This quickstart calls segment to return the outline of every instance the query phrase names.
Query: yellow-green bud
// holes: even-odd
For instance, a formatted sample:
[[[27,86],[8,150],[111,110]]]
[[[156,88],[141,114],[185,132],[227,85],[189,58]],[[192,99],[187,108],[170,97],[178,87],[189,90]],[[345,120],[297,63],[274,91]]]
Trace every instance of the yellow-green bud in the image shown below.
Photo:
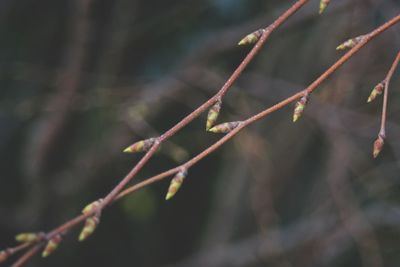
[[[304,110],[309,98],[309,96],[310,95],[306,94],[296,103],[293,115],[293,122],[296,122],[301,116],[304,111]]]
[[[131,153],[144,152],[149,150],[154,144],[156,140],[156,138],[150,138],[148,139],[139,141],[126,148],[123,152],[127,153]]]
[[[365,35],[361,35],[361,36],[356,37],[348,40],[339,45],[336,49],[337,50],[342,50],[355,47],[358,44],[365,39]]]
[[[232,122],[228,122],[217,125],[208,130],[209,132],[218,133],[228,133],[239,126],[240,122],[241,121],[236,121]]]
[[[242,39],[238,44],[239,45],[244,45],[256,43],[261,37],[265,30],[264,29],[260,29],[256,31],[255,31],[250,34],[249,34]]]
[[[329,4],[330,2],[330,0],[320,0],[319,14],[322,14],[325,10]]]
[[[34,241],[38,239],[38,234],[36,233],[19,233],[15,238],[17,242],[26,243],[26,242],[30,242]]]
[[[208,113],[206,125],[206,129],[207,131],[214,125],[217,120],[221,108],[221,104],[222,104],[221,100],[219,99],[210,109]]]
[[[382,94],[384,90],[385,86],[385,82],[383,81],[379,83],[378,83],[371,92],[370,96],[368,98],[367,102],[369,103],[376,99],[376,97]]]
[[[83,214],[87,214],[91,212],[99,206],[103,200],[102,199],[98,199],[100,200],[97,200],[91,203],[86,206],[85,207],[82,211]]]
[[[187,170],[183,170],[179,172],[178,172],[172,180],[171,182],[166,196],[166,200],[168,200],[172,198],[177,192],[178,191],[187,175]]]
[[[42,253],[42,257],[47,257],[55,251],[58,247],[62,240],[62,237],[59,235],[57,235],[48,242],[45,248]]]
[[[79,241],[83,241],[87,239],[95,230],[97,226],[99,223],[99,218],[96,216],[92,216],[94,217],[88,217],[90,218],[86,219],[85,224],[79,236]]]

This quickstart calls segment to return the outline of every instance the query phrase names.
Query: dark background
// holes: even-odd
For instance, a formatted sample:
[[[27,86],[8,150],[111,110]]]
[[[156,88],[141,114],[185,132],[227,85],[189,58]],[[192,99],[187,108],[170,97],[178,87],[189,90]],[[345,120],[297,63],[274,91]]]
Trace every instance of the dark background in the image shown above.
[[[54,255],[44,260],[37,256],[26,266],[154,266],[183,267],[277,266],[281,267],[322,266],[399,266],[400,262],[400,123],[400,79],[397,71],[391,84],[386,146],[377,160],[371,159],[372,144],[379,131],[382,98],[368,105],[366,100],[372,88],[384,78],[400,46],[400,26],[395,26],[374,40],[322,85],[313,95],[302,119],[296,125],[291,122],[293,106],[287,107],[246,129],[216,152],[192,168],[179,193],[169,202],[164,201],[169,179],[150,186],[120,201],[105,211],[96,233],[84,244],[76,241],[80,228],[71,232]],[[180,1],[104,0],[0,0],[0,249],[14,244],[14,235],[20,232],[50,230],[78,214],[85,204],[106,195],[141,157],[120,153],[126,146],[137,140],[163,133],[217,91],[248,52],[251,47],[237,47],[237,42],[246,34],[267,25],[295,1],[235,0]],[[244,119],[304,88],[341,56],[334,48],[344,40],[370,31],[399,13],[400,3],[394,0],[333,0],[325,15],[318,16],[318,1],[311,1],[279,29],[225,97],[219,122]],[[204,132],[205,120],[204,114],[171,139],[138,175],[138,181],[180,164],[209,146],[221,136]]]

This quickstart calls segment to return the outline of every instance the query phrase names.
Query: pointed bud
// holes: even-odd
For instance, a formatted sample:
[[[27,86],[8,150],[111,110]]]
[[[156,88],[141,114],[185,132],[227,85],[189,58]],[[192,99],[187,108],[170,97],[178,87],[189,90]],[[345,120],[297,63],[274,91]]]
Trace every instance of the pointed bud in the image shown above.
[[[367,101],[369,103],[376,99],[376,97],[382,94],[384,90],[385,86],[385,82],[383,81],[379,83],[378,83],[371,92],[371,93]]]
[[[150,138],[148,139],[139,141],[126,148],[123,152],[126,153],[131,153],[144,152],[149,150],[154,144],[156,140],[156,138]]]
[[[85,207],[82,211],[82,213],[86,215],[87,214],[91,212],[99,206],[103,200],[104,199],[100,199],[98,200],[97,200],[91,203],[86,206]]]
[[[17,242],[25,243],[27,242],[31,242],[37,240],[39,236],[38,235],[37,233],[19,233],[15,238]]]
[[[342,50],[352,48],[356,46],[358,44],[363,41],[366,36],[365,35],[361,35],[361,36],[356,37],[348,40],[339,45],[336,49],[337,50]]]
[[[238,127],[241,122],[239,121],[235,121],[233,122],[229,122],[220,124],[215,126],[208,130],[209,132],[218,133],[228,133],[234,129]]]
[[[187,175],[187,170],[183,170],[179,172],[178,172],[172,180],[169,187],[166,197],[166,200],[168,200],[172,198],[176,193],[178,191]]]
[[[249,34],[241,40],[238,44],[239,45],[244,45],[256,43],[261,37],[265,30],[263,29],[259,29],[259,30],[252,32],[254,33]]]
[[[206,125],[206,129],[207,131],[214,125],[218,118],[222,103],[220,99],[218,99],[216,103],[211,107],[208,113]]]
[[[0,251],[0,263],[4,262],[8,259],[9,255],[6,251]]]
[[[79,236],[79,241],[81,241],[81,242],[85,240],[94,232],[96,228],[99,223],[99,218],[96,216],[92,216],[94,217],[88,217],[90,218],[86,219],[85,224]]]
[[[57,235],[48,242],[45,248],[42,253],[42,257],[44,258],[47,257],[55,251],[58,247],[62,240],[62,237],[59,235]]]
[[[306,94],[296,103],[293,115],[293,122],[296,122],[301,116],[304,110],[309,98],[309,96],[310,95]]]
[[[325,10],[329,4],[330,2],[330,0],[320,0],[319,14],[322,14]]]
[[[379,155],[383,148],[384,142],[385,137],[383,135],[379,134],[377,139],[375,141],[373,147],[373,156],[375,159]]]

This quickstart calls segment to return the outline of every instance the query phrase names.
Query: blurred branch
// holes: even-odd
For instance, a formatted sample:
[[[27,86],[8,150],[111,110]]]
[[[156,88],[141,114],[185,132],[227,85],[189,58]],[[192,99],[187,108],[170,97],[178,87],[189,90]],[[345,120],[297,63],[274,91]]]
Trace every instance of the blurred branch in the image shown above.
[[[379,244],[373,230],[373,228],[365,217],[358,204],[355,196],[352,190],[351,185],[347,180],[350,178],[347,175],[352,156],[352,151],[351,146],[346,140],[342,134],[332,131],[326,131],[327,134],[332,143],[332,155],[328,163],[326,174],[333,201],[339,213],[340,219],[346,232],[347,230],[357,245],[363,265],[374,267],[384,266],[382,256],[379,248]],[[365,230],[361,233],[356,229],[360,228]]]
[[[30,178],[29,183],[30,191],[26,198],[26,202],[30,205],[23,205],[18,212],[20,221],[30,220],[34,222],[39,212],[43,207],[45,193],[42,192],[44,182],[43,178],[51,165],[50,159],[55,153],[59,153],[57,144],[73,109],[79,88],[81,70],[85,59],[85,50],[89,35],[89,22],[87,16],[90,4],[90,0],[85,0],[81,1],[72,1],[70,6],[74,9],[70,21],[70,33],[71,41],[67,49],[64,61],[64,68],[57,74],[56,83],[56,93],[47,101],[47,106],[43,109],[43,113],[36,124],[26,149],[26,157],[25,168],[26,176]]]
[[[116,186],[109,194],[90,211],[71,220],[50,232],[46,234],[46,239],[50,244],[54,238],[60,237],[60,235],[66,234],[68,230],[83,221],[95,217],[98,222],[102,210],[113,202],[113,201],[123,189],[136,175],[157,151],[161,144],[172,136],[205,111],[224,96],[244,70],[261,49],[270,36],[273,31],[281,25],[304,5],[309,1],[307,0],[298,0],[285,12],[275,21],[264,30],[258,41],[235,71],[218,92],[206,102],[187,116],[173,127],[157,138],[148,151],[138,163],[134,167]],[[224,137],[218,143],[209,149],[210,152],[206,151],[202,154],[206,155],[224,143]],[[200,157],[193,159],[188,163],[193,165],[204,156],[200,155]],[[67,97],[74,93],[75,90],[70,89],[69,93],[64,97]],[[29,256],[22,262],[21,266],[29,260],[31,256]],[[33,247],[33,250],[43,244],[39,243]],[[88,2],[84,2],[83,6],[87,7]],[[87,11],[83,7],[81,11]],[[255,121],[259,119],[255,118],[252,120]],[[70,86],[74,85],[74,81],[71,85]],[[69,101],[63,102],[68,103]]]
[[[287,226],[283,226],[276,230],[271,228],[266,236],[256,235],[244,240],[234,243],[218,246],[210,247],[178,263],[167,265],[169,267],[184,267],[188,266],[195,267],[221,267],[225,266],[240,267],[251,266],[260,263],[260,258],[272,259],[278,255],[299,250],[313,242],[318,242],[322,237],[327,236],[334,231],[336,235],[334,239],[329,240],[329,243],[324,244],[327,249],[321,249],[321,253],[315,256],[315,264],[321,263],[330,264],[339,256],[351,248],[352,244],[352,239],[348,237],[347,231],[341,227],[334,229],[338,219],[333,216],[327,215],[325,216],[314,216],[299,220]],[[391,227],[397,230],[400,223],[400,208],[380,203],[369,206],[362,211],[375,228],[380,228]],[[362,235],[369,230],[358,224],[358,218],[351,214],[347,220],[349,225],[356,231],[357,235]],[[276,231],[279,231],[281,243],[280,250],[276,251],[268,249],[274,246]]]
[[[67,233],[73,227],[87,219],[96,218],[100,218],[101,211],[115,200],[135,191],[143,187],[176,173],[180,174],[182,173],[213,152],[226,142],[232,138],[243,129],[249,125],[288,105],[298,99],[312,93],[325,80],[371,40],[400,21],[400,15],[399,15],[370,33],[358,44],[348,52],[327,70],[307,88],[289,97],[275,105],[243,121],[237,122],[234,129],[218,141],[196,156],[184,164],[141,182],[121,193],[123,189],[136,175],[154,154],[161,144],[217,102],[225,95],[234,82],[241,74],[246,67],[252,60],[275,28],[279,26],[284,22],[307,2],[306,0],[299,0],[271,25],[264,29],[260,39],[244,60],[216,95],[211,98],[206,102],[165,133],[159,137],[155,138],[148,151],[145,155],[124,179],[94,208],[88,212],[69,221],[46,234],[46,239],[50,241],[54,238]],[[41,242],[32,248],[36,248],[42,245]]]
[[[185,163],[179,166],[154,176],[123,191],[118,197],[119,198],[123,197],[126,195],[134,192],[141,188],[174,174],[183,168],[188,169],[202,159],[207,156],[233,137],[244,128],[253,123],[286,106],[307,94],[310,94],[319,87],[318,86],[356,53],[371,40],[388,28],[400,21],[400,15],[376,29],[369,34],[367,34],[365,38],[342,57],[305,89],[268,108],[253,116],[239,123],[236,128],[227,133],[224,137],[202,152]]]

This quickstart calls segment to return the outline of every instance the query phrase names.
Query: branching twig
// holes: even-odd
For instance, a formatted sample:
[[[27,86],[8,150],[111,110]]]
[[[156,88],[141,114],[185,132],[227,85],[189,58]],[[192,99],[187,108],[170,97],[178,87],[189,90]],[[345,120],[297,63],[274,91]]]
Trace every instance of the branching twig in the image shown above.
[[[264,30],[262,35],[257,43],[223,86],[218,93],[182,120],[169,130],[159,137],[157,139],[152,147],[143,157],[123,180],[105,197],[103,202],[99,207],[99,211],[112,202],[113,200],[121,191],[136,175],[153,155],[164,141],[168,139],[205,111],[212,105],[216,103],[216,101],[224,96],[244,70],[260,50],[267,40],[273,31],[281,25],[291,16],[310,0],[299,0],[285,12],[274,22]]]
[[[310,0],[297,0],[293,5],[276,20],[264,30],[258,41],[231,76],[217,93],[207,101],[191,113],[162,135],[156,139],[153,145],[149,150],[127,175],[116,186],[104,199],[96,209],[86,214],[81,215],[69,221],[50,232],[46,236],[46,240],[50,240],[56,236],[66,233],[69,229],[95,214],[99,216],[102,210],[112,202],[123,189],[136,175],[157,151],[161,144],[172,136],[204,112],[211,106],[224,96],[251,61],[261,49],[270,36],[272,32],[280,26]],[[36,253],[38,249],[36,249],[32,254],[29,258]],[[38,248],[38,244],[32,248]]]
[[[31,248],[22,255],[12,266],[13,267],[20,267],[25,265],[41,248],[42,246],[42,244],[37,244]]]
[[[131,181],[154,154],[163,142],[168,139],[209,108],[225,95],[232,85],[259,51],[272,32],[309,1],[307,0],[299,0],[291,7],[272,24],[268,27],[264,29],[260,38],[253,48],[216,95],[212,97],[206,102],[162,135],[156,138],[153,145],[143,157],[135,166],[109,194],[94,208],[88,212],[74,218],[46,234],[44,239],[48,241],[58,236],[66,234],[68,231],[85,220],[94,216],[100,216],[101,211],[115,200],[155,182],[189,168],[216,150],[233,137],[244,128],[278,110],[288,105],[298,99],[313,92],[317,87],[371,40],[386,30],[400,21],[400,14],[370,33],[358,44],[349,51],[334,64],[309,86],[305,89],[293,95],[271,107],[243,121],[237,123],[236,127],[215,143],[202,152],[185,163],[177,167],[152,177],[129,188],[121,193],[124,187]],[[29,251],[20,258],[14,266],[21,266],[27,262],[32,256],[36,254],[43,245],[43,241],[32,247]]]
[[[395,60],[392,65],[385,79],[384,99],[383,101],[382,116],[380,132],[383,136],[386,136],[386,123],[387,115],[388,97],[389,85],[392,77],[399,63],[400,59],[400,52],[398,52],[398,53]]]
[[[238,127],[234,129],[214,144],[187,162],[182,165],[159,174],[128,188],[119,194],[117,200],[144,187],[174,174],[182,167],[189,168],[202,159],[214,151],[227,141],[237,134],[242,129],[251,124],[284,107],[307,94],[311,93],[326,79],[331,75],[342,65],[347,61],[364,46],[371,40],[384,31],[400,21],[400,14],[388,22],[377,28],[377,29],[366,35],[365,39],[350,50],[309,86],[305,89],[293,95],[273,106],[259,113],[240,123]]]
[[[381,120],[381,124],[379,133],[377,138],[374,143],[373,150],[373,155],[375,159],[378,156],[382,149],[386,138],[386,128],[387,112],[388,102],[389,88],[390,82],[395,71],[400,61],[400,53],[399,51],[387,75],[383,81],[375,87],[372,93],[371,92],[371,97],[374,93],[376,94],[378,89],[376,89],[382,87],[384,91],[382,111]]]

